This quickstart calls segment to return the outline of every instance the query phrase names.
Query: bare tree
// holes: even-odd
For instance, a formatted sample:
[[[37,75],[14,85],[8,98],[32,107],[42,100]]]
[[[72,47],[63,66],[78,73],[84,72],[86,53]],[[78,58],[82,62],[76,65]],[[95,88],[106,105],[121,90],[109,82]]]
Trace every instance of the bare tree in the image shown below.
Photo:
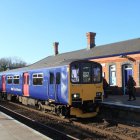
[[[23,67],[27,65],[27,63],[19,58],[15,57],[10,57],[12,58],[8,57],[10,58],[1,58],[0,61],[0,71],[5,71],[9,69],[12,69],[19,68]]]

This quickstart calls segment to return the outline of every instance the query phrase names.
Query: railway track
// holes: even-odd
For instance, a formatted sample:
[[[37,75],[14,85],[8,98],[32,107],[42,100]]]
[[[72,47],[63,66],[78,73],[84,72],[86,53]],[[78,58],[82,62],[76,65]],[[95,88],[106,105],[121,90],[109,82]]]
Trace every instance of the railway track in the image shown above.
[[[26,120],[28,117],[31,122],[31,126],[38,126],[36,127],[40,130],[39,126],[41,126],[45,132],[50,132],[48,135],[54,139],[55,139],[57,135],[57,139],[96,139],[94,138],[99,139],[120,140],[130,140],[128,139],[135,140],[140,140],[140,128],[121,124],[113,125],[108,123],[104,121],[101,122],[93,121],[94,119],[89,121],[85,120],[78,120],[62,119],[57,116],[56,116],[46,113],[41,112],[32,108],[29,108],[25,106],[10,102],[5,101],[0,103],[1,104],[0,109],[1,110],[3,111],[2,106],[4,106],[4,108],[8,108],[12,110],[22,116],[26,116],[24,122],[24,123],[29,121]],[[47,130],[44,129],[49,129],[49,131]],[[52,132],[55,131],[56,128],[56,132]],[[55,136],[54,138],[54,134],[56,134]],[[19,118],[19,117],[20,116],[16,117]],[[52,129],[54,130],[52,131],[51,131]]]
[[[1,105],[0,106],[0,110],[8,115],[21,122],[34,129],[47,136],[53,139],[59,139],[74,140],[78,140],[78,139],[70,135],[68,135],[58,130],[51,127],[50,127],[38,122],[37,121],[23,115],[9,109]]]
[[[90,139],[98,137],[99,138],[101,138],[100,134],[99,136],[95,134],[80,130],[82,129],[75,126],[68,120],[64,120],[55,116],[49,114],[43,113],[39,111],[25,106],[10,102],[4,101],[5,102],[0,102],[0,111],[1,111],[5,113],[19,121],[27,125],[49,137],[53,139],[59,139],[57,140],[67,139],[74,140],[90,138]]]

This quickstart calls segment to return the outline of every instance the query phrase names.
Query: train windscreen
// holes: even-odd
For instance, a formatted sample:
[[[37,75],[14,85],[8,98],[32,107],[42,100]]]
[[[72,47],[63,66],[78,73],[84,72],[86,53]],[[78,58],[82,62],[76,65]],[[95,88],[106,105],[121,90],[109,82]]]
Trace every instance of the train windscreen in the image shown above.
[[[97,64],[98,63],[87,62],[77,63],[79,62],[75,62],[71,64],[71,82],[74,83],[79,84],[77,83],[82,84],[100,83],[102,80],[102,70],[101,65]]]

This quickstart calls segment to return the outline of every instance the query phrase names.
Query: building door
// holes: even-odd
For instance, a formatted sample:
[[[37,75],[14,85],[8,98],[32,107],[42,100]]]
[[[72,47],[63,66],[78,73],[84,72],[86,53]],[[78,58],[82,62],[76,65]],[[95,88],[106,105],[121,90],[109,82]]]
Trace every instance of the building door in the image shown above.
[[[6,92],[6,76],[4,74],[2,77],[2,92]]]
[[[130,74],[132,77],[132,68],[130,69],[125,69],[125,85],[126,87],[129,77]]]
[[[133,69],[132,71],[132,65],[130,64],[125,64],[123,67],[123,72],[122,81],[123,81],[122,85],[123,89],[123,93],[126,94],[126,87],[129,77],[130,74],[132,77],[132,73]]]
[[[25,96],[29,96],[29,73],[24,73],[23,76],[23,95]]]

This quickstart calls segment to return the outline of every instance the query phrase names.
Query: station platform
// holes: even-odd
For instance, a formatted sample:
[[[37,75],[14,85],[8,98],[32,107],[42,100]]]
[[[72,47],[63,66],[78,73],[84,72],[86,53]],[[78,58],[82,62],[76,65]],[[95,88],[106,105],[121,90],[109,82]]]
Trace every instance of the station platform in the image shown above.
[[[140,117],[140,97],[136,97],[136,100],[134,100],[128,101],[129,97],[128,95],[110,95],[106,98],[104,98],[103,102],[101,104],[106,107],[110,108],[114,108],[116,109],[129,111],[134,112],[136,112],[138,116],[139,115]]]
[[[105,97],[103,103],[113,104],[123,106],[130,106],[140,108],[140,97],[136,97],[136,100],[128,101],[129,97],[128,95],[109,95],[106,99]]]
[[[21,123],[12,118],[1,112],[0,113],[0,139],[3,140],[51,140],[50,138],[36,131]]]
[[[106,117],[106,120],[114,120],[119,121],[126,122],[130,124],[140,126],[140,97],[136,97],[136,100],[128,101],[129,96],[127,95],[110,95],[106,98],[104,98],[104,100],[101,104],[100,108],[101,116],[102,114],[105,119]]]

